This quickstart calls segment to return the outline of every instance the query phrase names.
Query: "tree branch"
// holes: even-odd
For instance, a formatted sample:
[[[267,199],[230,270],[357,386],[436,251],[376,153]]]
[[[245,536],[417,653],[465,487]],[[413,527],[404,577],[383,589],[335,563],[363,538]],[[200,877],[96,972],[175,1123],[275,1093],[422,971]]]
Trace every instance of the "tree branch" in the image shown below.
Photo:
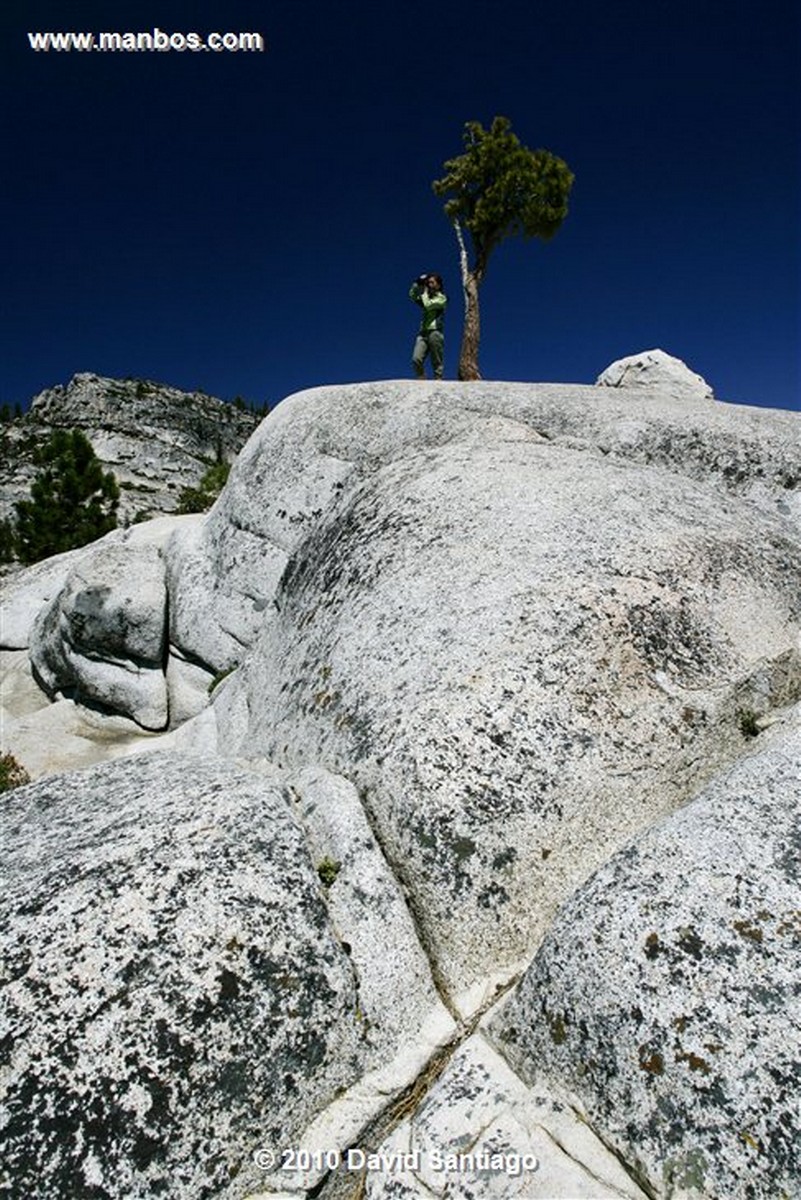
[[[453,223],[459,247],[460,266],[463,289],[466,297],[466,291],[469,274],[468,257],[459,219],[454,219]]]

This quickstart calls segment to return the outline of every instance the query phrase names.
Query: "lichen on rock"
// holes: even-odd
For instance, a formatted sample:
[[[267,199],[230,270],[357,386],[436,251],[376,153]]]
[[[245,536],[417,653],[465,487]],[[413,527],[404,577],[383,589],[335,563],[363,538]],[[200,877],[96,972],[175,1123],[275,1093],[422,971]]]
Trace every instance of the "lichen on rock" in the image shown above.
[[[796,708],[787,725],[714,780],[689,805],[648,830],[595,873],[562,907],[530,969],[491,1028],[496,1046],[528,1081],[552,1079],[569,1090],[590,1125],[641,1177],[654,1194],[747,1197],[790,1196],[798,1192],[801,1131],[801,1016],[797,990],[801,965],[801,831],[798,814],[801,797],[801,709]]]

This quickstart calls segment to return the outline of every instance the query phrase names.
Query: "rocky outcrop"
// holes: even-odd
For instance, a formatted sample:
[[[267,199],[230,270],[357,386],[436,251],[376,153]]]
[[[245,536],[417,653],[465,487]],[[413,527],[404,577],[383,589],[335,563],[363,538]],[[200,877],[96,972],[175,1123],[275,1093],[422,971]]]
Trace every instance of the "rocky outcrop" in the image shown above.
[[[680,360],[659,349],[654,349],[617,360],[604,370],[595,382],[599,386],[658,390],[661,396],[668,395],[677,399],[713,399],[713,391],[709,384]]]
[[[333,1103],[340,1137],[409,1081],[438,1043],[452,1034],[453,1025],[438,1000],[399,893],[355,811],[349,829],[321,831],[313,859],[289,804],[292,793],[271,774],[240,773],[221,763],[158,753],[40,782],[4,797],[2,845],[5,849],[3,909],[8,964],[2,994],[6,1029],[3,1128],[5,1168],[18,1194],[113,1197],[242,1195],[265,1179],[253,1160],[254,1147],[289,1147]],[[337,783],[318,774],[293,789],[308,810],[326,803]],[[378,916],[397,955],[377,957]],[[326,870],[325,848],[339,853],[339,870]],[[374,927],[353,951],[348,941]]]
[[[163,729],[168,723],[169,713],[164,664],[166,648],[166,593],[163,561],[156,546],[130,547],[124,544],[106,547],[70,571],[58,596],[40,613],[32,635],[32,664],[49,694],[74,689],[78,696],[130,717],[146,729]]]
[[[780,507],[787,489],[775,485],[771,501],[754,504],[747,476],[731,482],[711,465],[704,481],[679,458],[645,465],[620,436],[630,418],[600,390],[567,390],[555,419],[556,395],[482,385],[431,387],[424,398],[402,384],[319,391],[286,402],[244,452],[229,489],[194,540],[193,570],[204,560],[209,587],[177,574],[172,586],[173,638],[199,652],[203,627],[223,627],[242,663],[219,715],[221,749],[263,754],[289,767],[318,761],[358,783],[384,848],[410,896],[425,942],[453,1004],[466,1013],[480,1003],[489,976],[512,973],[542,937],[557,906],[582,879],[637,831],[678,806],[747,744],[740,713],[763,718],[801,693],[798,647],[801,545]],[[764,452],[735,412],[726,428],[752,457],[754,477],[771,472],[769,416],[763,422]],[[709,409],[679,413],[656,401],[663,422],[713,446]],[[297,478],[303,446],[322,512],[309,508]],[[584,443],[564,432],[584,412]],[[280,545],[287,564],[274,591],[275,553]],[[264,559],[247,550],[259,536],[267,546]],[[607,452],[587,438],[596,423]]]
[[[660,1139],[655,1113],[670,1126],[670,1104],[649,1051],[633,1065],[626,1059],[637,1008],[649,1024],[654,1056],[670,1071],[685,1071],[707,1105],[746,1120],[730,1103],[736,1080],[738,1037],[754,1037],[768,1075],[755,1070],[740,1089],[759,1104],[770,1071],[787,1074],[784,1051],[796,1034],[759,990],[762,967],[783,988],[778,963],[757,958],[784,921],[785,885],[759,882],[791,837],[756,786],[758,772],[787,787],[786,744],[748,776],[746,757],[788,728],[788,708],[801,697],[801,438],[797,416],[714,404],[667,387],[379,383],[313,390],[286,400],[260,427],[237,461],[224,494],[207,516],[180,527],[146,559],[157,575],[146,627],[161,630],[161,670],[173,725],[160,753],[118,761],[84,777],[40,782],[14,796],[11,847],[28,821],[48,861],[49,827],[64,854],[40,890],[38,870],[19,878],[9,909],[22,938],[65,929],[94,938],[95,957],[118,953],[93,922],[94,903],[106,926],[112,891],[132,887],[149,912],[198,911],[200,981],[186,973],[175,917],[153,919],[164,952],[145,947],[142,1002],[188,1040],[186,1012],[149,999],[185,979],[190,995],[220,1003],[228,959],[213,956],[204,878],[222,895],[220,924],[228,912],[252,912],[242,929],[292,953],[287,937],[310,947],[317,936],[331,990],[326,1016],[311,1005],[308,1080],[274,1087],[261,1041],[253,1084],[240,1093],[275,1131],[266,1138],[192,1056],[161,1063],[145,1012],[130,1064],[157,1062],[170,1097],[193,1097],[207,1105],[209,1160],[180,1139],[173,1159],[147,1124],[147,1097],[117,1071],[105,1029],[125,1003],[78,993],[76,1044],[99,1047],[84,1101],[105,1114],[113,1096],[134,1096],[143,1120],[134,1132],[115,1108],[124,1142],[111,1143],[93,1177],[120,1179],[114,1197],[158,1188],[168,1168],[188,1196],[201,1160],[210,1164],[208,1194],[568,1196],[692,1195],[694,1149],[679,1136],[691,1119],[690,1093],[677,1081],[676,1122]],[[121,553],[58,563],[25,590],[24,574],[15,584],[15,627],[24,625],[25,596],[45,614],[37,617],[32,653],[57,687],[67,667],[86,688],[105,638],[106,665],[136,664],[141,626],[125,617],[144,597],[133,591]],[[582,961],[580,937],[551,942],[560,905],[608,868],[608,927],[622,930],[625,912],[651,902],[665,918],[641,934],[653,956],[596,927],[586,897],[574,912],[598,940]],[[712,1080],[695,1061],[704,1012],[673,1003],[682,981],[763,1014],[770,1042],[732,1017],[730,1058]],[[704,838],[718,829],[749,903],[718,943],[700,922],[733,905],[730,874],[715,875]],[[619,1030],[620,1086],[602,1081],[605,1057],[582,1091],[580,1038],[597,1036],[593,1019]],[[238,976],[230,1021],[256,1022],[282,999],[279,977]],[[56,1029],[73,1002],[67,933],[53,932],[53,990],[36,992]],[[536,1011],[538,969],[552,969],[554,1003],[590,1011],[560,1059],[560,1028]],[[763,1194],[740,1187],[743,1159],[704,1167],[710,1196],[767,1200],[769,1180],[792,1183],[792,1168],[763,1177]],[[15,1173],[37,1156],[42,1120],[15,1143]],[[278,1055],[297,1044],[293,1011],[272,1028]],[[331,1171],[350,1146],[374,1154],[378,1166]],[[270,1154],[302,1146],[309,1153],[291,1172],[271,1168]],[[647,1009],[630,994],[649,983],[640,968],[662,973]],[[21,1015],[15,1071],[34,1061]],[[704,947],[721,945],[721,963],[694,957],[692,925]],[[746,791],[761,813],[751,838],[742,826]],[[632,1115],[642,1101],[650,1121],[640,1150]],[[159,869],[148,876],[138,866],[139,846],[151,846]],[[61,814],[87,810],[71,841]],[[438,1154],[477,1153],[456,1166],[436,1166]],[[91,1130],[80,1130],[71,1161],[79,1162]],[[116,851],[125,825],[135,863]],[[768,1125],[742,1124],[757,1141]],[[760,887],[772,902],[751,911]]]
[[[118,519],[121,524],[175,512],[182,488],[196,487],[209,465],[217,461],[231,461],[256,427],[260,417],[201,392],[185,392],[167,385],[140,380],[116,380],[79,372],[66,384],[47,389],[33,399],[28,414],[0,428],[4,449],[0,466],[0,519],[14,516],[14,501],[26,498],[37,469],[33,461],[33,453],[56,428],[79,429],[86,435],[105,470],[112,470],[121,489]]]
[[[167,598],[163,547],[177,528],[188,532],[203,520],[195,515],[159,519],[112,532],[93,544],[49,559],[17,574],[4,585],[0,642],[3,649],[30,648],[30,659],[37,681],[53,700],[66,696],[81,706],[131,719],[142,729],[159,730],[184,722],[207,705],[212,674],[167,642]],[[8,719],[15,728],[15,716]]]
[[[163,517],[110,532],[97,542],[44,560],[29,567],[18,570],[2,581],[2,605],[0,609],[0,646],[4,649],[21,649],[29,647],[34,624],[41,611],[58,596],[64,587],[68,575],[90,559],[96,558],[100,565],[105,549],[126,546],[137,552],[142,546],[153,546],[161,550],[172,535],[178,530],[186,532],[204,519],[199,513],[181,516]]]
[[[664,473],[703,484],[721,498],[741,497],[801,530],[801,475],[798,421],[794,414],[708,403],[692,403],[669,392],[567,385],[490,383],[450,384],[387,382],[315,389],[284,400],[243,451],[222,496],[202,528],[175,540],[170,557],[171,639],[219,671],[243,660],[260,628],[289,558],[339,495],[348,493],[376,469],[462,438],[489,445],[541,440],[550,447],[576,451],[590,464],[638,463],[653,472],[652,496],[657,497]]]
[[[788,729],[717,778],[688,806],[654,827],[603,866],[563,907],[515,996],[493,1027],[497,1044],[528,1081],[548,1075],[570,1089],[586,1119],[638,1174],[651,1194],[746,1198],[798,1194],[801,1133],[801,1016],[797,999],[801,966],[801,824],[801,708],[797,708]]]

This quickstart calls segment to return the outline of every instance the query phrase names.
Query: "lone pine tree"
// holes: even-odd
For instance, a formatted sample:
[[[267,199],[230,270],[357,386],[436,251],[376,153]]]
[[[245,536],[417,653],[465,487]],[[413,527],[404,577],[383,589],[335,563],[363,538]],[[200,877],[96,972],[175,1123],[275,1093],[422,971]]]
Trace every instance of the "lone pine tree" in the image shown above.
[[[508,118],[496,115],[488,131],[477,121],[466,122],[464,131],[465,153],[444,163],[445,176],[432,184],[435,195],[447,197],[444,208],[454,227],[459,247],[461,275],[465,299],[465,316],[458,372],[459,380],[481,379],[478,356],[480,334],[479,287],[485,275],[490,254],[501,241],[513,235],[549,241],[558,230],[568,211],[567,202],[574,177],[564,161],[544,149],[532,151],[521,144],[513,132]],[[465,242],[465,230],[471,243],[472,256]]]
[[[30,564],[55,554],[87,544],[115,528],[119,489],[112,473],[104,471],[88,439],[78,430],[55,430],[34,456],[34,462],[40,469],[31,486],[29,499],[16,503],[17,520],[14,537],[17,555],[23,563]]]

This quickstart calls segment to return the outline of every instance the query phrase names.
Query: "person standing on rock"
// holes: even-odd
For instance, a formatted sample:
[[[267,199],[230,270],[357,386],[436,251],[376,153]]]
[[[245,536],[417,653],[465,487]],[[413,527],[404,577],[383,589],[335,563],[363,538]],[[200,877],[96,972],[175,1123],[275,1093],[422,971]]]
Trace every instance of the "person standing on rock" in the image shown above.
[[[424,366],[426,357],[430,357],[435,379],[443,379],[444,349],[444,312],[447,302],[447,298],[443,291],[442,277],[436,274],[424,274],[419,276],[412,286],[409,293],[410,299],[422,308],[422,316],[420,328],[415,342],[412,361],[416,378],[421,379],[425,378]]]

